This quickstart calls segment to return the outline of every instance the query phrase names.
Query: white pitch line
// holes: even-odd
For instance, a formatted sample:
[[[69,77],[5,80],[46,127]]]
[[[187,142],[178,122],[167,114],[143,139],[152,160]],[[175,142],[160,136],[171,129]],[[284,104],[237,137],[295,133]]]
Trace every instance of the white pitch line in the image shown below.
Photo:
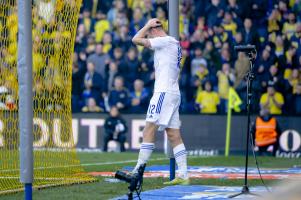
[[[34,180],[79,180],[76,178],[49,178],[45,177],[47,178],[34,178]],[[0,177],[0,179],[20,179],[20,177],[12,177],[6,176],[8,177]]]
[[[97,166],[108,165],[115,164],[132,163],[137,162],[137,160],[127,160],[123,161],[108,162],[90,163],[85,163],[78,165],[72,165],[58,166],[40,167],[34,168],[34,170],[50,169],[63,168],[75,167],[84,166]],[[12,172],[21,170],[19,169],[8,169],[6,170],[0,170],[0,174],[2,172]],[[165,158],[161,157],[163,158],[150,159],[149,161],[154,161],[167,160],[170,158]]]

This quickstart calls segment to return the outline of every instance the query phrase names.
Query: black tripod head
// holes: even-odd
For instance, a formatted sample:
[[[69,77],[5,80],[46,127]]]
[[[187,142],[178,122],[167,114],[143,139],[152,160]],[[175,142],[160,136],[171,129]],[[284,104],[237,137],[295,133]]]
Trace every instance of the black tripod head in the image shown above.
[[[257,55],[256,46],[254,45],[236,45],[238,46],[234,46],[234,50],[238,52],[243,52],[247,54],[249,58],[250,61],[255,61]]]

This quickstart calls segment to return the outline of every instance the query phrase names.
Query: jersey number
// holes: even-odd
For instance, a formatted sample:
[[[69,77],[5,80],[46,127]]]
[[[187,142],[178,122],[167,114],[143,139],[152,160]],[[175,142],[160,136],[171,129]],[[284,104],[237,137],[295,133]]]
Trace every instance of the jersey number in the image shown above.
[[[149,114],[154,114],[155,105],[153,104],[151,105],[150,105],[149,109],[148,113],[149,111]]]

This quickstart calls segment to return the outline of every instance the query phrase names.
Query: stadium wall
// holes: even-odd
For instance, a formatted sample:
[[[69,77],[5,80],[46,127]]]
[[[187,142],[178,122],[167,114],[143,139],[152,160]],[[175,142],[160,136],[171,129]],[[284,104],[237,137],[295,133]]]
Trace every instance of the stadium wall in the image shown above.
[[[182,135],[190,154],[211,155],[223,154],[225,145],[226,116],[216,115],[181,115],[182,125]],[[103,138],[104,130],[103,125],[107,116],[106,114],[90,113],[88,114],[73,114],[73,119],[72,124],[75,143],[77,148],[81,150],[97,151],[101,149],[103,144]],[[282,117],[278,117],[282,132],[280,138],[280,151],[276,154],[281,157],[300,157],[301,153],[301,117]],[[34,143],[35,149],[42,149],[51,143],[54,149],[61,147],[72,147],[73,142],[70,139],[62,137],[60,125],[62,125],[61,119],[54,117],[46,121],[37,117],[34,120],[34,128],[39,129],[40,134],[35,138]],[[144,119],[145,115],[128,114],[123,116],[126,121],[129,128],[127,135],[127,139],[129,150],[138,150],[142,137],[142,131],[145,123]],[[246,116],[233,116],[232,121],[230,150],[232,154],[239,154],[243,152],[245,147],[246,127]],[[5,122],[8,120],[0,119],[0,147],[5,147],[5,144],[9,144],[5,132],[12,125]],[[163,133],[157,133],[156,151],[164,151],[166,148],[166,138]]]

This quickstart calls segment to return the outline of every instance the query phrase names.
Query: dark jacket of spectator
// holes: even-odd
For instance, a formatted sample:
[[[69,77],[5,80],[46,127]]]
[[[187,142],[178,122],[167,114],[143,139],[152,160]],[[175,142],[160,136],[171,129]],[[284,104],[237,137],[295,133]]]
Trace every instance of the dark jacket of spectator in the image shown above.
[[[129,105],[129,93],[127,89],[125,88],[121,90],[118,90],[114,89],[110,92],[109,97],[109,102],[110,106],[115,106],[119,107],[118,105],[119,103],[123,104],[123,108],[120,109],[126,109]]]
[[[258,50],[259,44],[259,37],[257,32],[255,28],[252,24],[252,21],[249,19],[245,19],[244,23],[244,27],[241,31],[243,36],[243,40],[245,44],[249,44],[256,45],[256,46]]]
[[[301,115],[301,86],[300,84],[297,88],[297,92],[294,96],[294,104],[295,114],[300,115]]]
[[[87,64],[87,68],[88,70],[85,75],[84,77],[84,81],[83,88],[84,88],[83,95],[84,99],[87,100],[87,98],[92,97],[95,99],[98,104],[102,99],[101,96],[104,91],[104,81],[101,75],[98,73],[94,71],[94,66],[91,62]]]
[[[141,112],[145,113],[147,109],[148,103],[150,98],[150,94],[148,90],[145,87],[144,89],[144,84],[142,80],[137,79],[134,83],[134,90],[130,93],[131,105],[131,112],[136,113],[141,113]]]
[[[74,64],[72,71],[72,95],[76,95],[80,96],[82,93],[82,89],[83,81],[85,73],[85,71],[84,67],[80,67],[78,64]]]
[[[128,127],[127,129],[126,121],[120,116],[117,108],[115,107],[113,107],[110,111],[110,115],[105,121],[104,127],[105,131],[104,138],[104,147],[103,149],[106,153],[107,149],[108,143],[110,140],[115,140],[119,142],[120,144],[120,149],[122,152],[125,151],[124,142],[125,144],[126,138],[126,134]]]
[[[133,60],[129,60],[131,59],[127,58],[119,65],[120,73],[125,77],[126,83],[126,85],[129,89],[130,87],[134,81],[138,76],[138,69],[140,64],[138,59],[136,58]]]
[[[221,2],[220,1],[216,1],[219,3],[217,5],[213,5],[211,2],[206,8],[205,11],[205,15],[207,18],[207,23],[209,27],[213,27],[216,23],[218,23],[224,12],[223,10],[223,6]]]

